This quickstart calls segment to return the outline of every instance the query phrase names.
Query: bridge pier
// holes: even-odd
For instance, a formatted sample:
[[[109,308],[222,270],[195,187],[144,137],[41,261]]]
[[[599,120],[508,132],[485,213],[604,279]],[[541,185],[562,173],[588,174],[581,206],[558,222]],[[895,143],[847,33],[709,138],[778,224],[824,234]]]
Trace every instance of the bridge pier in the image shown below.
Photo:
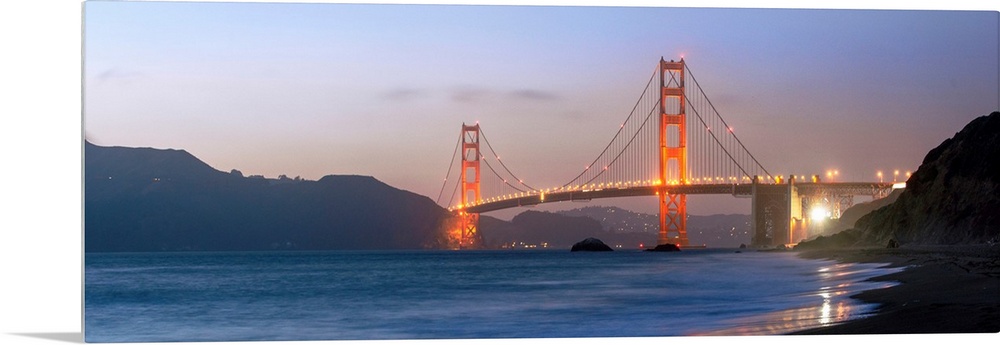
[[[752,184],[751,228],[752,232],[751,246],[773,246],[789,244],[798,239],[795,233],[804,226],[802,214],[802,204],[794,184],[794,178],[790,178],[786,184],[761,184],[756,176]]]
[[[797,184],[793,175],[785,183],[779,182],[775,184],[762,183],[755,177],[751,189],[752,204],[751,216],[752,246],[772,246],[794,244],[813,235],[821,229],[823,219],[809,219],[810,211],[815,207],[823,207],[827,209],[829,219],[839,219],[844,210],[854,205],[854,196],[859,194],[872,196],[873,200],[888,194],[893,184],[883,183],[821,183],[817,182]]]
[[[478,229],[479,213],[469,213],[461,211],[457,214],[460,218],[460,228],[457,240],[458,240],[458,249],[476,248],[478,245],[475,240],[478,236]]]
[[[659,229],[658,244],[676,244],[680,246],[686,246],[689,244],[686,232],[686,194],[669,194],[664,187],[658,193],[659,209]]]

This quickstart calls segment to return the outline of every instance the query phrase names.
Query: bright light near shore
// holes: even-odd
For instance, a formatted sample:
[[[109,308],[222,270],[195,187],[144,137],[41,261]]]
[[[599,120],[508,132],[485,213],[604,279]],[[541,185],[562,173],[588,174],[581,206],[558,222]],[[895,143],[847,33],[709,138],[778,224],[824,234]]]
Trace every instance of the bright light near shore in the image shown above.
[[[824,207],[818,205],[813,207],[810,211],[810,218],[814,221],[821,221],[827,219],[831,216],[831,212]]]

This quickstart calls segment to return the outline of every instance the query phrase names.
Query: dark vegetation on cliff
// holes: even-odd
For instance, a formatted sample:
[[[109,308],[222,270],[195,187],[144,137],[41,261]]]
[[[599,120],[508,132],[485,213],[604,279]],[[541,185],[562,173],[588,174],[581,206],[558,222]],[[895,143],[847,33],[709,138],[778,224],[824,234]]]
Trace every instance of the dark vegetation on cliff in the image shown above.
[[[902,192],[902,188],[894,190],[886,197],[856,204],[843,211],[840,218],[833,220],[829,226],[823,229],[822,235],[827,236],[841,232],[841,231],[853,228],[857,220],[871,212],[894,202]]]
[[[394,188],[368,176],[327,176],[317,181],[284,178],[268,179],[259,176],[245,177],[237,171],[226,173],[214,169],[185,151],[144,148],[102,147],[87,142],[84,154],[84,223],[85,252],[205,250],[251,250],[400,249],[443,248],[445,239],[439,227],[449,214],[427,197]]]
[[[927,154],[918,169],[906,182],[906,188],[898,197],[896,201],[859,218],[852,228],[831,236],[799,244],[801,248],[836,246],[871,245],[885,246],[891,239],[901,245],[914,244],[963,244],[996,243],[1000,238],[1000,112],[995,112],[972,121],[953,137],[946,140]]]

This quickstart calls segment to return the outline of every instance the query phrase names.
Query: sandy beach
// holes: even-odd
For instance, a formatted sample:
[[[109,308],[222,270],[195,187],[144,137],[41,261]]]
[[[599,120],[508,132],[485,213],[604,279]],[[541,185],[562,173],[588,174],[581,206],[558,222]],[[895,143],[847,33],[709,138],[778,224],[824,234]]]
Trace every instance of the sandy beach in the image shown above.
[[[894,249],[880,248],[818,249],[803,251],[799,254],[802,258],[835,260],[841,262],[872,263],[887,263],[888,267],[906,267],[903,271],[873,278],[877,281],[893,281],[901,283],[888,288],[865,291],[851,297],[866,302],[879,304],[875,314],[864,318],[836,325],[797,332],[792,334],[903,334],[926,333],[1000,333],[1000,245],[978,245],[974,246],[906,246]]]

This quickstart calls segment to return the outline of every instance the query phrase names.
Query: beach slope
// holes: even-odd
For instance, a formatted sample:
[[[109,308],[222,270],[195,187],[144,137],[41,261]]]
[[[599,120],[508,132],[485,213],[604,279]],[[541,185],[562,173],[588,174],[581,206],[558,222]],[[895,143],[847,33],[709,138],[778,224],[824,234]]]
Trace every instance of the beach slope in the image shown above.
[[[903,271],[873,278],[876,281],[892,281],[901,283],[888,288],[864,291],[852,297],[864,302],[878,304],[874,315],[840,324],[797,332],[794,334],[905,334],[928,333],[1000,333],[1000,245],[979,245],[953,246],[917,246],[902,248],[847,248],[807,250],[800,253],[801,257],[813,259],[830,259],[842,262],[885,263],[890,267],[907,267]]]

